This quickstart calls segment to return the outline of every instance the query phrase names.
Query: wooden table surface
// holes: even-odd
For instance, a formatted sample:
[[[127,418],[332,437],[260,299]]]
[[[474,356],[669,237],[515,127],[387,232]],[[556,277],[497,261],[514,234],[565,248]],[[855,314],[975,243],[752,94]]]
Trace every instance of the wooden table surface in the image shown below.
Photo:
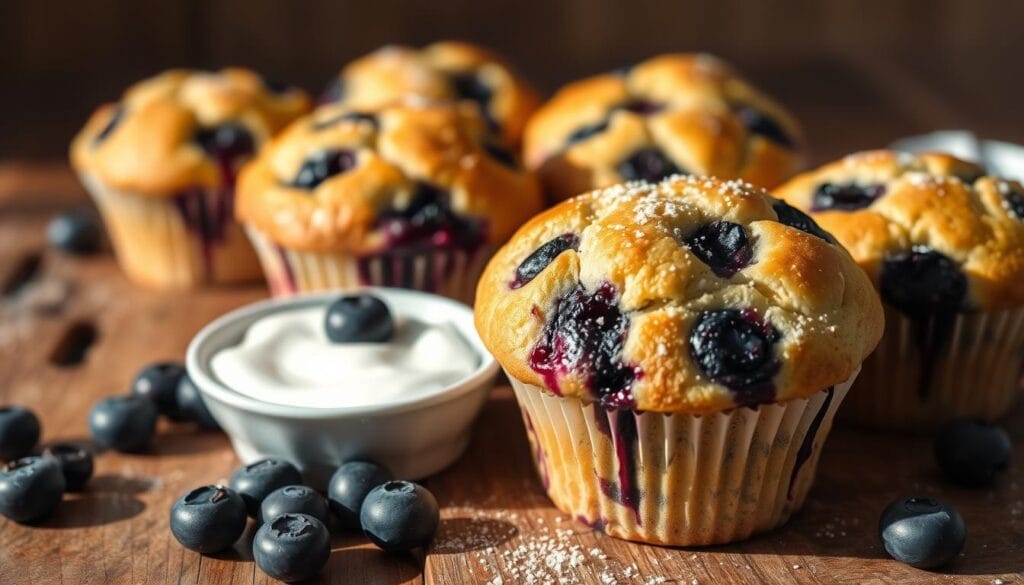
[[[609,538],[573,521],[550,505],[533,469],[518,412],[508,387],[498,387],[483,413],[467,453],[456,465],[425,482],[442,504],[442,523],[432,548],[422,557],[387,556],[356,536],[336,537],[330,562],[317,582],[346,584],[459,583],[565,583],[1024,583],[1024,467],[1018,454],[1024,450],[1024,408],[1017,408],[1006,421],[1018,451],[1017,464],[994,490],[970,491],[949,486],[938,477],[928,438],[875,435],[849,428],[836,428],[825,447],[818,479],[803,510],[784,528],[735,545],[696,549],[672,549],[632,544]],[[182,295],[140,290],[124,280],[109,254],[80,260],[44,249],[44,226],[54,212],[86,201],[83,193],[64,164],[8,163],[0,164],[0,402],[30,406],[43,420],[43,442],[87,438],[87,411],[102,396],[125,392],[136,371],[153,360],[182,359],[189,340],[209,319],[267,295],[262,287],[212,289]],[[252,525],[235,550],[207,558],[185,550],[172,539],[167,525],[170,502],[195,485],[224,481],[239,464],[225,436],[161,422],[152,450],[142,455],[99,454],[94,478],[85,493],[67,496],[54,516],[37,526],[22,526],[0,518],[0,583],[269,583],[251,560]],[[838,73],[833,65],[815,65],[794,75],[814,75],[825,85],[805,97],[787,96],[819,142],[814,158],[819,161],[856,148],[879,146],[902,134],[951,125],[991,124],[995,114],[959,109],[925,87],[899,78],[898,72],[865,73],[854,62]],[[900,495],[935,495],[957,506],[968,524],[968,541],[962,556],[942,573],[921,572],[887,558],[877,538],[877,520],[884,505]],[[60,365],[80,334],[92,327],[98,335],[80,363]],[[1019,124],[1002,135],[1021,137]]]

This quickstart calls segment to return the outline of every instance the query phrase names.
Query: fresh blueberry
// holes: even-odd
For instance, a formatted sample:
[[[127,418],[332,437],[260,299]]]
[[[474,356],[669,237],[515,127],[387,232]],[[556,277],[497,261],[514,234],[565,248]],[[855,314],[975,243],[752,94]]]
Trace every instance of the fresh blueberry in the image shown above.
[[[701,227],[693,234],[683,241],[689,250],[703,262],[709,266],[716,275],[725,278],[729,278],[749,264],[753,256],[753,251],[744,227],[738,224],[726,221],[715,221]]]
[[[326,564],[331,552],[329,531],[323,522],[316,518],[305,514],[286,513],[264,524],[256,533],[253,544],[253,553],[255,561],[261,570],[271,577],[286,582],[294,582],[308,579],[318,574]]]
[[[172,505],[170,513],[170,528],[176,539],[186,548],[201,553],[212,553],[224,550],[232,546],[243,533],[247,521],[245,504],[240,496],[232,490],[221,486],[209,485],[194,489],[181,497]]]
[[[360,518],[364,533],[378,546],[387,552],[404,552],[424,546],[430,542],[438,526],[439,520],[439,509],[436,499],[428,490],[417,484],[406,481],[390,481],[375,488],[367,495],[360,514]]]
[[[225,159],[231,159],[251,155],[255,150],[255,141],[248,129],[239,124],[230,123],[207,128],[201,128],[196,131],[194,138],[203,150],[218,158]]]
[[[629,157],[618,164],[617,171],[625,181],[644,181],[654,183],[676,174],[686,173],[681,170],[659,150],[651,148],[652,149],[643,149],[635,152]]]
[[[889,505],[882,514],[879,526],[880,537],[888,554],[899,561],[921,569],[935,568],[947,564],[957,556],[963,547],[966,537],[966,529],[960,514],[953,508],[936,500],[920,497],[910,497],[897,500]]]
[[[125,452],[137,452],[142,450],[150,443],[155,431],[158,412],[152,401],[141,396],[114,396],[103,399],[94,406],[89,417],[90,432],[94,441],[102,447]]]
[[[954,261],[941,253],[923,246],[915,246],[911,251],[894,254],[883,262],[879,286],[882,298],[889,304],[910,315],[923,315],[958,311],[963,308],[968,287],[967,278]]]
[[[328,307],[325,317],[325,333],[332,343],[350,343],[383,342],[389,340],[394,334],[394,321],[390,311],[385,303],[375,296],[368,294],[354,294],[340,297]]]
[[[94,469],[93,455],[89,450],[79,445],[68,443],[56,443],[45,447],[41,455],[57,460],[60,464],[65,480],[65,489],[69,492],[76,492],[81,490],[92,476]]]
[[[1021,192],[1014,189],[1008,189],[1003,193],[1004,205],[1011,215],[1020,220],[1024,221],[1024,193]]]
[[[178,421],[185,420],[179,408],[176,395],[179,383],[186,374],[183,364],[168,362],[150,364],[138,373],[132,383],[131,390],[133,395],[143,397],[152,401],[157,408],[159,413],[173,420]]]
[[[208,410],[202,397],[191,377],[186,374],[179,378],[175,394],[178,408],[183,417],[196,423],[202,428],[212,430],[219,430],[220,426]]]
[[[514,280],[510,283],[510,288],[517,289],[530,282],[552,262],[560,254],[570,249],[578,249],[579,239],[577,235],[572,233],[567,233],[556,237],[542,245],[532,253],[517,267]]]
[[[787,148],[794,148],[795,142],[775,119],[760,111],[749,107],[745,107],[737,110],[737,115],[741,123],[753,134],[762,136],[778,144]]]
[[[263,500],[272,492],[279,488],[291,485],[298,485],[302,483],[302,477],[297,468],[287,461],[267,458],[241,467],[231,476],[229,483],[230,488],[237,492],[245,502],[248,514],[252,517],[257,517]]]
[[[805,232],[834,244],[835,240],[829,233],[824,230],[809,216],[798,209],[793,207],[781,200],[775,200],[772,205],[779,222],[783,224]]]
[[[609,283],[604,283],[591,293],[580,287],[574,288],[559,298],[546,324],[540,341],[534,346],[529,355],[529,366],[541,375],[552,391],[558,392],[558,377],[573,371],[583,375],[590,393],[606,408],[632,407],[635,401],[632,392],[633,383],[642,373],[638,366],[623,362],[622,352],[630,321],[619,305],[617,290]]]
[[[47,228],[47,239],[50,246],[72,255],[86,255],[98,252],[101,248],[103,237],[103,230],[95,213],[90,210],[77,210],[58,214],[50,222]]]
[[[65,480],[59,463],[52,458],[40,457],[27,457],[10,462],[0,470],[0,514],[16,522],[23,523],[41,520],[50,515],[60,502],[65,489]]]
[[[884,195],[886,188],[883,184],[861,185],[854,183],[839,184],[826,182],[820,185],[813,194],[812,211],[821,211],[835,209],[845,211],[852,211],[868,207],[876,200]]]
[[[967,487],[984,487],[993,485],[999,475],[1007,470],[1011,461],[1012,445],[1008,433],[1002,428],[994,424],[980,420],[957,420],[946,424],[940,430],[934,444],[934,453],[939,466],[947,478],[957,484]]]
[[[263,500],[259,517],[264,522],[268,522],[285,513],[304,514],[314,517],[327,525],[329,521],[329,511],[328,506],[324,498],[312,488],[301,485],[290,485],[276,490],[271,493]]]
[[[357,160],[355,151],[345,149],[336,149],[319,151],[311,155],[304,160],[290,186],[300,189],[312,190],[329,178],[350,170],[356,166]]]
[[[32,411],[24,407],[11,405],[12,406],[0,406],[0,459],[7,460],[14,460],[29,454],[39,441],[41,430],[40,422]]]
[[[385,468],[372,462],[360,461],[352,461],[341,464],[330,480],[327,493],[330,509],[345,527],[357,531],[360,527],[359,515],[366,495],[374,488],[393,479],[391,472]]]
[[[107,139],[121,122],[125,112],[124,107],[119,105],[114,111],[109,120],[93,139],[93,144],[95,145],[100,143]]]
[[[583,126],[573,131],[566,140],[567,147],[587,139],[606,130],[608,126],[608,122],[606,121],[605,121]]]
[[[721,310],[704,311],[699,317],[689,339],[690,355],[704,374],[713,381],[721,384],[735,391],[737,403],[745,405],[757,404],[771,401],[774,397],[774,387],[772,380],[780,367],[775,350],[775,344],[782,336],[773,326],[763,320],[752,310],[725,309]]]

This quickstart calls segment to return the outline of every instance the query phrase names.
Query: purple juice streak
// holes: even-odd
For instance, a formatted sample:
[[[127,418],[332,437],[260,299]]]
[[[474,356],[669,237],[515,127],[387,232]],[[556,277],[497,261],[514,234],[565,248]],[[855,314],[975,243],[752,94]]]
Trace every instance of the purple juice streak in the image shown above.
[[[577,521],[599,532],[605,532],[609,522],[606,518],[599,518],[592,521],[581,514],[576,517]]]
[[[639,455],[638,448],[638,433],[636,413],[628,410],[617,410],[600,413],[595,409],[595,418],[613,417],[611,433],[617,464],[617,481],[613,482],[604,478],[599,478],[600,487],[605,496],[632,510],[638,525],[642,524],[639,509],[641,494],[638,483],[637,459]]]
[[[531,418],[527,412],[523,411],[525,425],[532,444],[534,446],[533,453],[535,462],[544,487],[547,489],[550,485],[549,476],[545,456],[540,444],[540,442],[532,422]]]
[[[643,374],[639,366],[622,363],[621,355],[630,319],[618,308],[616,288],[606,281],[591,294],[579,286],[559,299],[544,328],[541,339],[533,348],[529,356],[530,367],[539,374],[552,392],[560,394],[559,377],[575,372],[581,373],[590,392],[603,407],[629,408],[636,404],[631,387]]]
[[[798,451],[793,470],[791,474],[787,496],[788,500],[793,498],[793,490],[797,476],[802,466],[810,457],[813,451],[813,446],[819,429],[830,407],[834,394],[834,387],[828,389],[826,397],[821,407],[811,423]]]
[[[283,284],[285,288],[282,290],[277,292],[288,294],[294,294],[298,292],[298,287],[290,264],[288,260],[286,251],[280,246],[274,245],[283,269],[283,275],[285,279],[284,283],[278,282],[279,285]]]

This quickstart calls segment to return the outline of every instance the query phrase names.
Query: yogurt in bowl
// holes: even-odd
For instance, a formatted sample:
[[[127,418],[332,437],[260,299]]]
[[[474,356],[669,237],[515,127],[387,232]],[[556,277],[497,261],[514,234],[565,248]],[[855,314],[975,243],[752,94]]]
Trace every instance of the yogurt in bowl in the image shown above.
[[[394,336],[383,342],[332,343],[325,331],[326,309],[343,293],[328,293],[263,301],[235,310],[207,325],[190,343],[186,360],[187,369],[214,417],[227,433],[244,464],[266,457],[282,457],[300,466],[313,485],[324,485],[335,467],[345,461],[364,457],[387,465],[398,477],[421,478],[437,472],[458,459],[468,443],[470,426],[485,401],[498,367],[476,335],[471,308],[448,299],[422,292],[399,289],[376,288],[361,290],[382,300],[389,308],[395,323]]]

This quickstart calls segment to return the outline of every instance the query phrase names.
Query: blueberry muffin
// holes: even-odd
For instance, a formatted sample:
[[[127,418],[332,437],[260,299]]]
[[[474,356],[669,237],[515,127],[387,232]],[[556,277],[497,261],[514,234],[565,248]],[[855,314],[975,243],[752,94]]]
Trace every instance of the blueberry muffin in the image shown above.
[[[801,164],[801,131],[793,117],[783,108],[743,80],[726,63],[704,54],[671,54],[653,58],[627,69],[567,84],[529,120],[524,139],[524,158],[527,166],[538,171],[547,196],[557,201],[591,189],[626,181],[642,180],[655,182],[674,174],[710,175],[726,179],[741,179],[765,187],[773,187],[795,173]]]
[[[498,56],[483,48],[464,42],[445,41],[431,44],[421,49],[399,46],[386,46],[347,65],[329,86],[323,97],[324,102],[337,102],[354,109],[373,109],[413,96],[434,101],[459,101],[472,104],[478,108],[489,128],[508,145],[518,145],[527,119],[539,104],[539,96],[523,78]]]
[[[482,339],[507,373],[521,407],[541,478],[557,507],[616,537],[674,546],[703,545],[735,541],[782,524],[801,505],[812,483],[818,457],[834,414],[861,365],[882,334],[882,308],[869,280],[841,246],[804,214],[745,182],[680,176],[657,184],[637,183],[597,190],[562,203],[525,224],[489,263],[478,288],[474,320]]]
[[[373,110],[355,110],[336,104],[323,106],[290,126],[247,166],[240,179],[237,218],[244,223],[260,257],[273,293],[279,295],[326,289],[347,289],[367,285],[393,286],[431,291],[470,303],[478,275],[495,247],[541,207],[541,198],[535,178],[521,167],[516,157],[493,138],[477,108],[469,103],[402,103]]]
[[[271,82],[245,69],[227,69],[217,72],[171,70],[130,87],[118,103],[105,105],[97,110],[71,144],[71,162],[101,210],[121,266],[132,281],[159,288],[186,288],[205,283],[225,283],[259,279],[260,267],[249,243],[232,215],[235,180],[240,168],[268,138],[309,108],[309,99],[302,91]]]
[[[925,430],[954,417],[996,418],[1006,412],[1016,394],[1024,356],[1024,188],[1018,183],[987,176],[983,168],[944,154],[907,154],[885,151],[857,153],[797,177],[776,189],[775,195],[805,210],[845,245],[876,286],[884,303],[888,327],[876,353],[869,358],[840,416],[873,426],[904,430]]]

